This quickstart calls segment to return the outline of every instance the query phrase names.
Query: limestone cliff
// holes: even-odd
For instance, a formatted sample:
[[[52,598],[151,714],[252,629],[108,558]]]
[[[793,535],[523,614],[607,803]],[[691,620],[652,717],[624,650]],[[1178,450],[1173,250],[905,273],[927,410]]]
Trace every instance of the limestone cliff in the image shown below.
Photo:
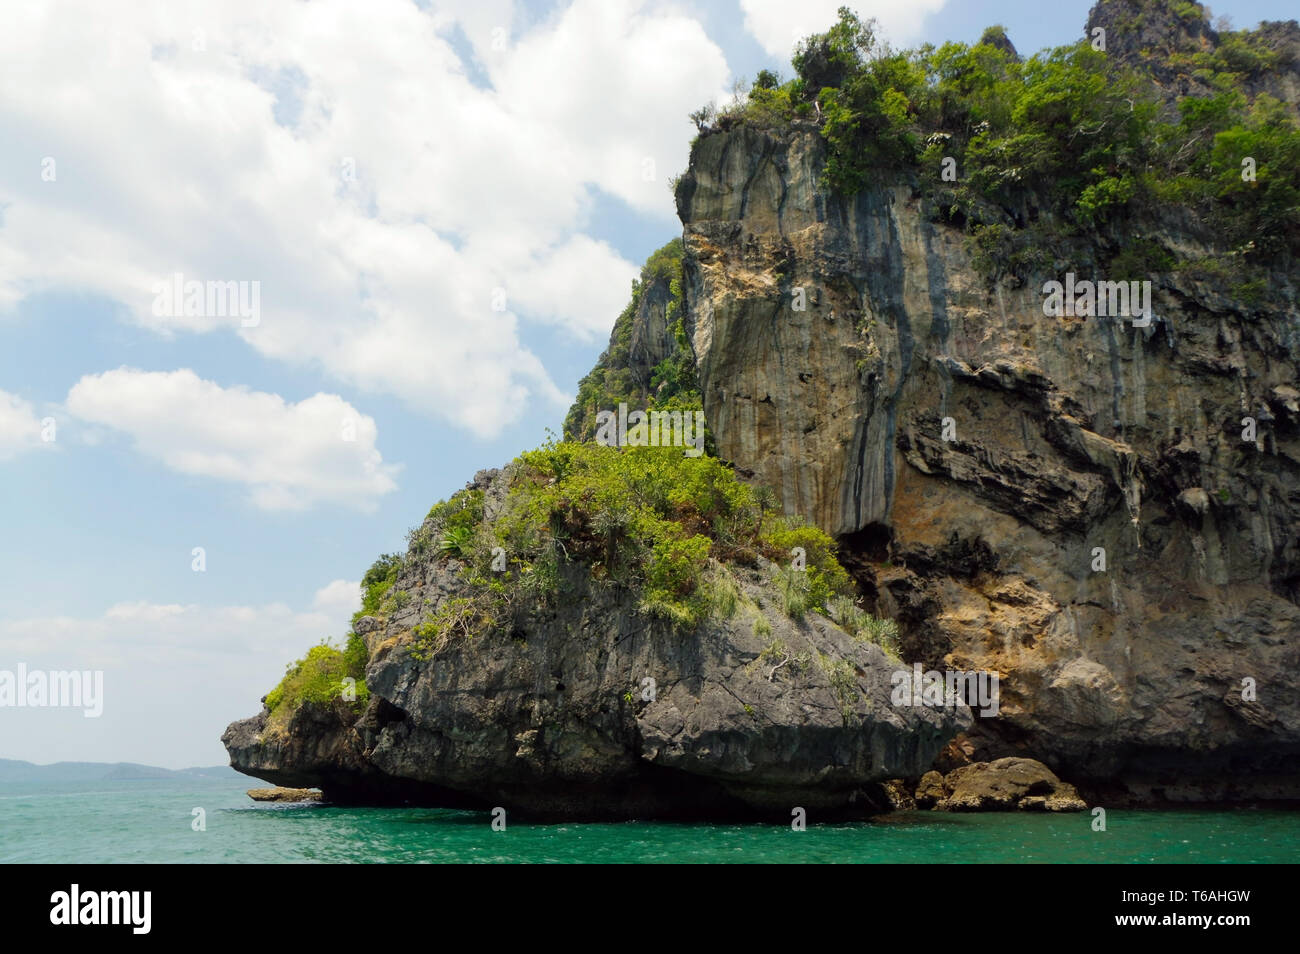
[[[836,534],[876,612],[901,622],[906,658],[935,666],[1001,672],[1003,710],[979,725],[963,748],[972,759],[1031,754],[1097,791],[1140,799],[1297,796],[1300,695],[1289,675],[1300,661],[1300,416],[1296,259],[1285,253],[1255,264],[1252,282],[1233,272],[1263,233],[1239,248],[1227,243],[1210,219],[1187,207],[1142,208],[1079,236],[1049,228],[1034,269],[991,269],[947,193],[914,169],[883,168],[868,187],[844,195],[827,182],[828,146],[818,117],[774,122],[763,113],[726,116],[701,134],[676,193],[686,241],[682,307],[710,432],[721,457],[777,493],[783,507]],[[1087,36],[1102,29],[1107,56],[1146,75],[1166,116],[1178,115],[1183,97],[1211,97],[1228,76],[1249,100],[1271,94],[1294,116],[1300,77],[1300,25],[1272,22],[1251,33],[1216,32],[1194,4],[1103,0],[1088,17]],[[1043,283],[1069,273],[1106,280],[1120,255],[1170,249],[1173,267],[1132,269],[1152,283],[1153,315],[1148,323],[1090,315],[1045,317]],[[1041,190],[1020,204],[985,210],[1014,230],[1052,219],[1053,196]]]
[[[846,197],[825,184],[826,146],[815,121],[766,130],[742,123],[701,135],[676,193],[685,239],[685,308],[706,414],[720,456],[776,491],[787,512],[804,514],[838,537],[877,613],[901,622],[906,658],[942,668],[987,669],[1001,673],[1001,712],[972,731],[973,758],[1032,755],[1071,781],[1117,797],[1202,799],[1300,795],[1300,608],[1300,351],[1300,291],[1293,259],[1283,258],[1267,272],[1267,294],[1250,299],[1192,269],[1152,273],[1155,317],[1145,328],[1114,317],[1045,317],[1042,284],[1066,273],[1104,276],[1105,245],[1152,240],[1200,261],[1229,256],[1200,222],[1177,212],[1123,221],[1021,281],[990,281],[959,228],[948,222],[919,176],[894,176]]]

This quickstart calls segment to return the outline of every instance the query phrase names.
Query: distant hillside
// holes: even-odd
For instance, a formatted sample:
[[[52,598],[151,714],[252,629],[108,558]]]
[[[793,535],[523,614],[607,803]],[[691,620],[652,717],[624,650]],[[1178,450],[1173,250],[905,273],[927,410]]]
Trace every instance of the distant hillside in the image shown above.
[[[25,761],[0,759],[0,782],[64,782],[174,778],[236,778],[240,774],[228,766],[197,767],[175,770],[132,763],[60,762],[47,765],[39,765]]]

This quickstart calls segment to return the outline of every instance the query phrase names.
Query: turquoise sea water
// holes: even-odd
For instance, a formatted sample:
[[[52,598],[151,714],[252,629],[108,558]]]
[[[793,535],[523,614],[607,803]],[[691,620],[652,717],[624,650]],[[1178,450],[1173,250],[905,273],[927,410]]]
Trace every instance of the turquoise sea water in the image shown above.
[[[1108,811],[1106,832],[1093,832],[1091,815],[897,813],[871,822],[810,826],[800,833],[786,826],[648,823],[538,825],[509,822],[505,832],[492,832],[487,813],[421,809],[368,809],[254,804],[244,793],[254,780],[146,780],[51,785],[0,784],[0,862],[181,862],[204,863],[269,862],[807,862],[878,863],[1082,862],[1293,863],[1300,861],[1300,812],[1266,810]],[[193,808],[205,809],[206,831],[193,831]]]

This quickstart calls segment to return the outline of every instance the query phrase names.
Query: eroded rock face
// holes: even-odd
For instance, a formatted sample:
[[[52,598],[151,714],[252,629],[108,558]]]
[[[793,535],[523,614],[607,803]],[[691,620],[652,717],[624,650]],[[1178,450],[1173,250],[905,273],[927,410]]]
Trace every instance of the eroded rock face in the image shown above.
[[[1156,790],[1188,799],[1232,797],[1222,779],[1233,777],[1236,795],[1300,793],[1300,694],[1293,676],[1300,666],[1300,420],[1295,401],[1300,323],[1296,275],[1275,271],[1265,305],[1243,305],[1229,290],[1177,274],[1153,276],[1155,317],[1145,329],[1113,317],[1045,318],[1040,286],[991,285],[974,269],[960,232],[943,224],[912,187],[882,185],[845,200],[822,190],[823,146],[814,126],[797,126],[779,135],[742,127],[700,137],[676,195],[686,241],[685,319],[695,347],[708,425],[721,457],[776,490],[784,506],[838,536],[878,614],[900,620],[908,662],[1001,674],[1000,712],[969,733],[977,759],[1033,754],[1073,781],[1145,797]],[[1173,246],[1210,253],[1174,221],[1161,236]],[[1095,276],[1086,256],[1042,280]],[[1243,417],[1255,420],[1255,440],[1243,440]]]
[[[796,806],[823,818],[853,816],[889,807],[878,783],[923,772],[949,738],[972,722],[969,709],[892,706],[891,675],[902,666],[874,645],[856,641],[827,620],[813,616],[797,624],[776,609],[762,568],[738,569],[742,597],[734,617],[707,624],[696,633],[677,633],[638,614],[632,594],[592,582],[575,569],[569,594],[559,605],[518,617],[512,627],[452,643],[425,661],[412,655],[412,615],[396,614],[380,628],[364,624],[371,656],[365,679],[373,698],[365,712],[304,706],[283,726],[263,715],[232,725],[223,738],[236,769],[278,784],[320,787],[331,802],[405,801],[487,808],[498,806],[536,817],[583,818],[676,817],[748,817],[787,822]],[[397,585],[430,612],[461,591],[455,561],[412,560]]]

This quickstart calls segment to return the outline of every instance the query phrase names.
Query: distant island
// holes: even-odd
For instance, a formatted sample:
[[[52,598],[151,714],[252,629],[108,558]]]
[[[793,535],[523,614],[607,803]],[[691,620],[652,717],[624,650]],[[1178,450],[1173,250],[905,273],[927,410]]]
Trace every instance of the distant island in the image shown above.
[[[231,779],[240,777],[239,773],[228,766],[193,767],[177,770],[126,762],[103,763],[95,762],[60,762],[42,765],[20,760],[0,759],[0,783],[13,782],[67,782],[175,778],[194,778]]]

